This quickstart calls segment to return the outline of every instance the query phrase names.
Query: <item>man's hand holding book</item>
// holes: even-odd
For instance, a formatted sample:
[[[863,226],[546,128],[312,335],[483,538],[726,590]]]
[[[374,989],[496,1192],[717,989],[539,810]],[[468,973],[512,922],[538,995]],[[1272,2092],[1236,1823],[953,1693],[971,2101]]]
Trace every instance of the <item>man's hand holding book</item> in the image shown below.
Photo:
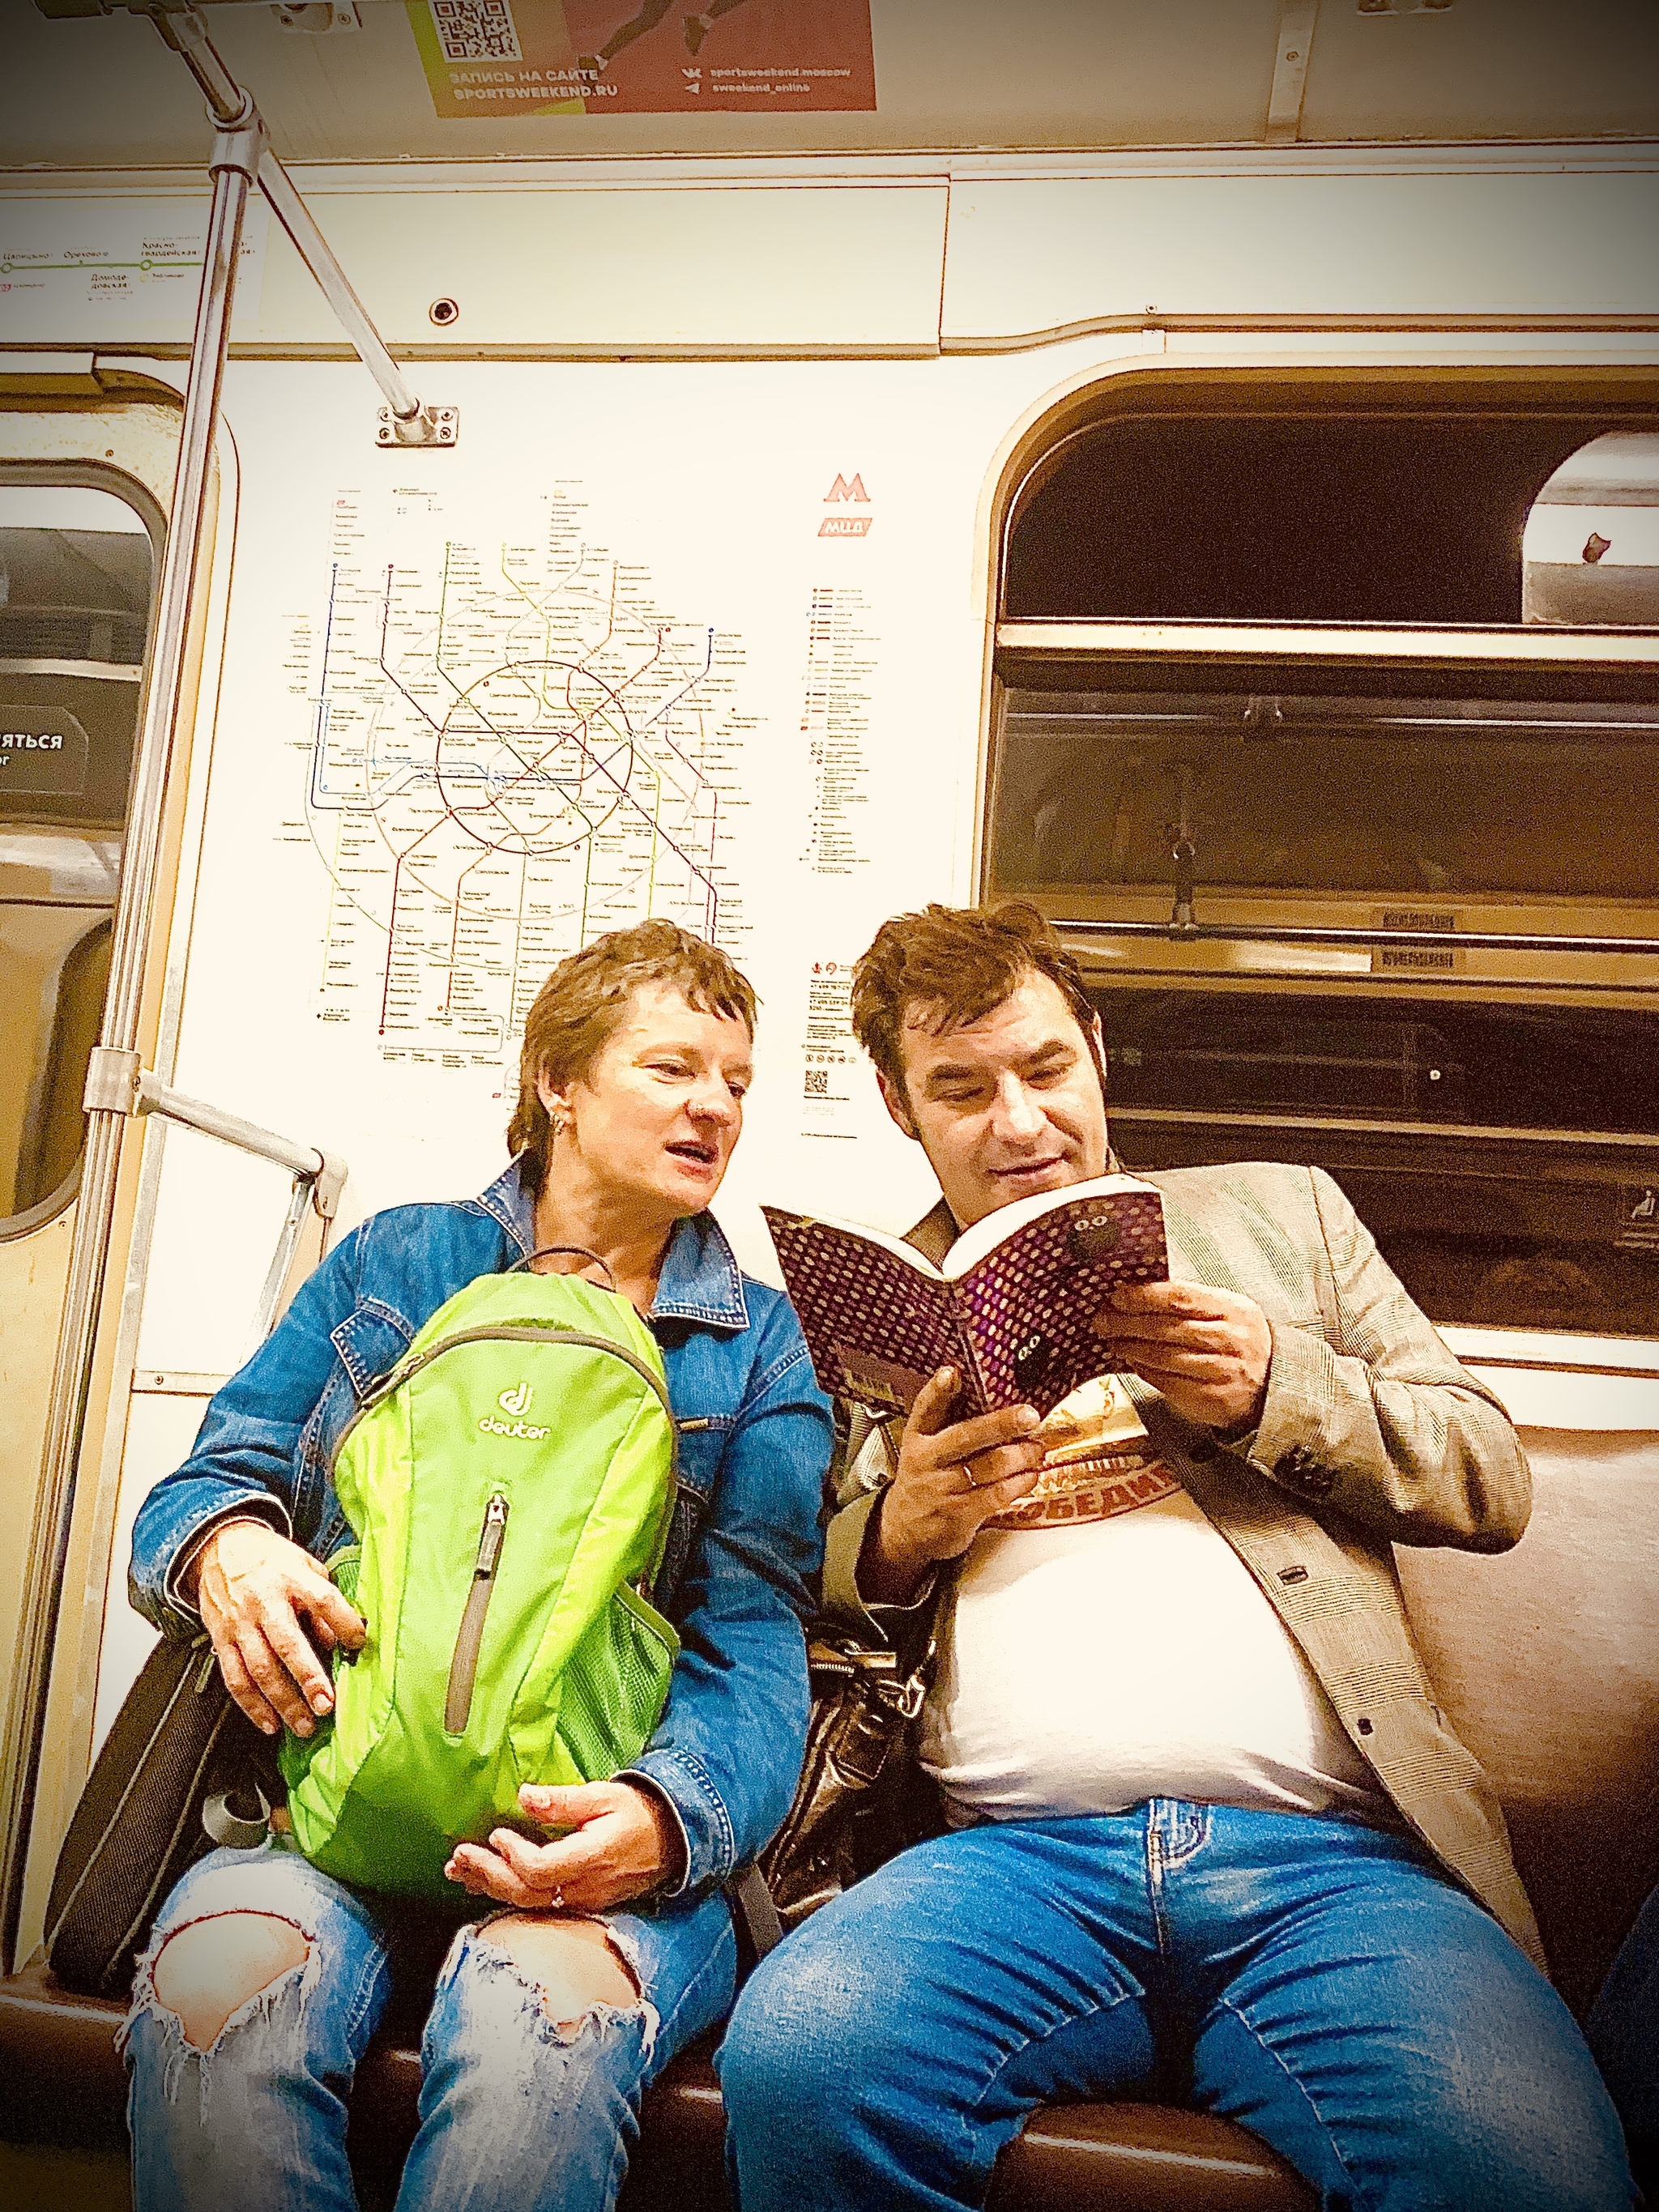
[[[1045,1455],[1036,1409],[1024,1404],[954,1423],[948,1419],[960,1384],[955,1370],[935,1373],[914,1403],[892,1480],[869,1524],[860,1563],[859,1587],[870,1603],[912,1603],[934,1566],[964,1553],[981,1528],[1032,1491]],[[1117,1371],[1135,1374],[1156,1388],[1182,1418],[1229,1433],[1252,1429],[1260,1419],[1272,1356],[1271,1328],[1261,1307],[1247,1297],[1193,1282],[1167,1281],[1121,1285],[1091,1324]]]
[[[1034,1437],[1040,1418],[1036,1409],[1023,1404],[951,1423],[948,1418],[960,1389],[960,1376],[948,1366],[934,1374],[918,1395],[908,1420],[895,1474],[869,1523],[859,1567],[859,1588],[868,1602],[903,1605],[913,1601],[935,1564],[964,1553],[984,1522],[1014,1504],[1035,1486],[1045,1446]]]
[[[1120,1286],[1092,1323],[1118,1371],[1135,1374],[1158,1389],[1175,1413],[1189,1421],[1224,1431],[1249,1430],[1260,1422],[1273,1350],[1271,1328],[1261,1306],[1246,1297],[1192,1282],[1166,1280]]]

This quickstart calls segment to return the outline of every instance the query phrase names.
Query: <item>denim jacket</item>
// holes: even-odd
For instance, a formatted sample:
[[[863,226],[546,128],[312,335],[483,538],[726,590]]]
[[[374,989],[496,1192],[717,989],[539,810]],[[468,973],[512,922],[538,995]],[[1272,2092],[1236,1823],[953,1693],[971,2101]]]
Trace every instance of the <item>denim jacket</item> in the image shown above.
[[[802,1626],[823,1547],[818,1516],[832,1428],[793,1309],[781,1293],[743,1275],[714,1218],[703,1213],[676,1226],[648,1321],[663,1352],[670,1401],[681,1431],[681,1484],[660,1586],[683,1640],[663,1718],[635,1774],[668,1802],[684,1834],[686,1872],[673,1893],[708,1890],[756,1858],[787,1813],[803,1756],[809,1699]],[[349,1234],[309,1279],[266,1343],[211,1401],[190,1458],[149,1493],[135,1523],[129,1594],[138,1610],[168,1633],[196,1632],[198,1623],[175,1586],[174,1575],[213,1526],[230,1517],[258,1516],[325,1561],[350,1538],[329,1475],[333,1450],[355,1407],[439,1306],[478,1276],[507,1267],[533,1248],[533,1206],[515,1164],[477,1200],[398,1206],[373,1216]]]

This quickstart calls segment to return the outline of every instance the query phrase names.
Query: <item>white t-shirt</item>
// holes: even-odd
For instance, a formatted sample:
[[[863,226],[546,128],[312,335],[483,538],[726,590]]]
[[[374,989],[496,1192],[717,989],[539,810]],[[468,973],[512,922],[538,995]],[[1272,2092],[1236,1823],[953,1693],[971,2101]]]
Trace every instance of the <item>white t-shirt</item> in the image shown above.
[[[922,1722],[922,1762],[941,1785],[951,1815],[963,1821],[1117,1813],[1154,1796],[1283,1810],[1389,1818],[1389,1802],[1283,1623],[1243,1563],[1155,1455],[1127,1394],[1106,1379],[1074,1395],[1044,1426],[1056,1443],[1032,1500],[980,1534],[963,1564],[942,1636],[939,1669]]]

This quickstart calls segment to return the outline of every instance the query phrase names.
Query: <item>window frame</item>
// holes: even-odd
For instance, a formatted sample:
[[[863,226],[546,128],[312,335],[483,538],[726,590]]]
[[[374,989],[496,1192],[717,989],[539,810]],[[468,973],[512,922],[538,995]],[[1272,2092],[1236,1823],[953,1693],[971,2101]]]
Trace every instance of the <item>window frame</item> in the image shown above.
[[[994,879],[1001,742],[1008,690],[1139,691],[1155,666],[1163,688],[1268,694],[1343,690],[1364,694],[1400,688],[1455,696],[1461,675],[1480,694],[1515,696],[1571,672],[1597,696],[1659,698],[1659,629],[1507,625],[1010,618],[1004,615],[1011,540],[1019,514],[1078,438],[1130,414],[1189,415],[1450,410],[1478,406],[1542,413],[1623,411],[1633,428],[1659,428],[1659,368],[1631,365],[1602,371],[1516,365],[1343,367],[1285,363],[1283,357],[1250,370],[1234,362],[1135,364],[1082,376],[1012,435],[985,504],[988,596],[979,767],[973,820],[975,896],[1025,896],[1060,928],[1097,996],[1118,988],[1305,994],[1345,1004],[1430,995],[1497,1006],[1595,1002],[1616,1010],[1659,1012],[1659,899],[1615,919],[1634,950],[1600,962],[1589,952],[1495,955],[1425,987],[1422,975],[1228,969],[1233,945],[1183,939],[1170,925],[1174,886],[1048,886],[1013,892]],[[1200,856],[1195,914],[1237,919],[1236,937],[1272,946],[1271,923],[1249,919],[1273,900],[1285,921],[1352,923],[1354,904],[1382,905],[1372,894],[1203,886]],[[1659,1152],[1659,1141],[1596,1132],[1480,1131],[1482,1158],[1555,1158],[1571,1176],[1583,1164],[1597,1181],[1620,1173],[1622,1155]],[[1297,1115],[1287,1158],[1300,1158],[1322,1134],[1346,1141],[1347,1116]],[[1447,1133],[1413,1122],[1380,1129],[1367,1119],[1351,1136],[1413,1150]],[[1283,1115],[1212,1113],[1182,1117],[1231,1129],[1291,1127]],[[1590,934],[1575,925],[1586,902],[1573,902],[1550,927],[1565,938]],[[1112,919],[1133,916],[1139,927],[1108,954]],[[1167,1109],[1127,1109],[1133,1122],[1170,1120]],[[1484,901],[1519,908],[1522,896]]]

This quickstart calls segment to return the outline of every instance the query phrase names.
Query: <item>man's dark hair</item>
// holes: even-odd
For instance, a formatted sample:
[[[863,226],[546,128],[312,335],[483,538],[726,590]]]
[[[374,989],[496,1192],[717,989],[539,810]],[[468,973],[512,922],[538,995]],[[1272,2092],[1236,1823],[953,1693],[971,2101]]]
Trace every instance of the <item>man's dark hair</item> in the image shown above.
[[[989,1014],[1033,975],[1046,976],[1056,985],[1093,1050],[1094,1008],[1078,964],[1047,919],[1027,902],[1007,902],[990,910],[931,904],[920,912],[898,915],[885,921],[854,968],[850,1008],[854,1031],[873,1062],[907,1104],[902,1038],[906,1024],[919,1024],[936,1033],[975,1023]]]

